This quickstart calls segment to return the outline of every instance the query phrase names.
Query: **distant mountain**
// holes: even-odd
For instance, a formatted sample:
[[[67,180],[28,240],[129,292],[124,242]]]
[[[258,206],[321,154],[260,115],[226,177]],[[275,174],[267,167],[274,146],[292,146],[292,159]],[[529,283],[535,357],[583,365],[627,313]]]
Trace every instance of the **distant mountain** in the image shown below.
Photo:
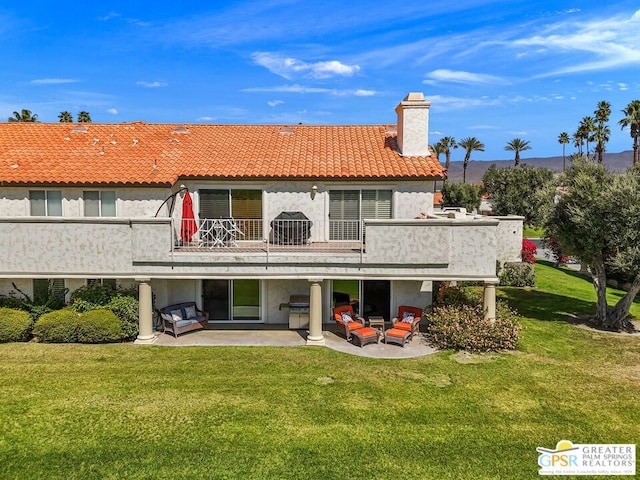
[[[485,172],[491,165],[495,164],[499,168],[507,168],[513,166],[513,160],[477,161],[470,160],[467,170],[467,183],[480,183]],[[624,171],[633,165],[633,151],[629,150],[618,153],[605,153],[603,158],[604,164],[608,167],[610,171]],[[563,159],[561,155],[556,157],[538,158],[537,157],[531,158],[521,159],[521,163],[537,167],[545,167],[558,172],[562,171]],[[452,161],[450,166],[448,179],[454,183],[462,183],[463,173],[463,161]],[[441,163],[444,163],[444,157],[441,155]],[[567,156],[567,166],[569,166],[569,161]]]

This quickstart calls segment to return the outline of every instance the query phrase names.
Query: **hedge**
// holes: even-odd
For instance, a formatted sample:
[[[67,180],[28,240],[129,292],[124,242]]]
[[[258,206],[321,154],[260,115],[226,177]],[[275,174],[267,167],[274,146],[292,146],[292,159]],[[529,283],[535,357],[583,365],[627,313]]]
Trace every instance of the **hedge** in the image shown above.
[[[6,308],[0,308],[0,342],[23,342],[28,340],[31,330],[33,322],[28,312],[21,310]]]
[[[108,343],[118,341],[122,339],[122,331],[120,319],[111,311],[106,309],[97,309],[86,312],[80,316],[77,334],[77,341],[81,343]]]
[[[77,341],[78,328],[79,322],[79,315],[74,311],[67,309],[63,309],[43,314],[36,322],[33,329],[34,336],[40,341],[48,343],[72,343]]]

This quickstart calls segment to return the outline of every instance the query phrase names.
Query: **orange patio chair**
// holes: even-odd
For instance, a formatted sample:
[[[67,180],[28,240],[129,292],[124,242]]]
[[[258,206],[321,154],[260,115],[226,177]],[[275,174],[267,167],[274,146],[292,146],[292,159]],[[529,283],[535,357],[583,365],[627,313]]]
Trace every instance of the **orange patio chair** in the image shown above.
[[[333,317],[337,325],[339,331],[343,332],[347,341],[351,341],[351,332],[358,329],[364,328],[365,324],[364,319],[356,316],[351,305],[346,305],[333,308]]]
[[[398,316],[392,319],[392,328],[408,331],[411,333],[410,339],[412,339],[415,334],[419,332],[419,323],[422,317],[422,309],[410,306],[399,306],[398,311]]]

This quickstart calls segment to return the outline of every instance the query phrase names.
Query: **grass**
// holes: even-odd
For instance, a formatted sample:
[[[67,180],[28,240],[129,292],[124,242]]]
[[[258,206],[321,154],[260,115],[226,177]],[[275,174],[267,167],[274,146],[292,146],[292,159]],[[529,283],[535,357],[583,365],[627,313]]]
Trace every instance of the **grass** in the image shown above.
[[[543,238],[544,236],[544,229],[539,227],[535,227],[525,226],[523,230],[523,238]]]
[[[0,344],[2,389],[0,397],[0,479],[46,478],[51,479],[169,478],[388,479],[525,479],[537,477],[537,446],[554,447],[557,441],[567,438],[575,443],[634,443],[640,436],[640,350],[637,338],[593,332],[564,323],[566,313],[589,311],[596,301],[590,284],[571,272],[537,264],[538,289],[500,289],[500,295],[526,314],[520,347],[517,352],[467,357],[447,351],[419,359],[381,360],[349,356],[325,348],[149,347],[126,345],[81,345]],[[640,304],[632,312],[640,316]]]

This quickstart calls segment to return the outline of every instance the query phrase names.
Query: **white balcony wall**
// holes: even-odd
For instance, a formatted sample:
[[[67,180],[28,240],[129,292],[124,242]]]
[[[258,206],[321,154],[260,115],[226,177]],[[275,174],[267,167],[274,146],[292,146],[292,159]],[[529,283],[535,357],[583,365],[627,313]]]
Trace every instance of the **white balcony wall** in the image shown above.
[[[116,192],[116,214],[118,218],[129,217],[153,217],[160,206],[170,193],[170,189],[166,188],[115,187],[62,187],[53,185],[53,186],[14,187],[2,188],[0,192],[0,217],[15,217],[30,216],[29,190],[62,190],[62,211],[64,217],[84,217],[83,196],[83,190],[110,190]],[[168,212],[165,206],[158,216],[167,216]]]

